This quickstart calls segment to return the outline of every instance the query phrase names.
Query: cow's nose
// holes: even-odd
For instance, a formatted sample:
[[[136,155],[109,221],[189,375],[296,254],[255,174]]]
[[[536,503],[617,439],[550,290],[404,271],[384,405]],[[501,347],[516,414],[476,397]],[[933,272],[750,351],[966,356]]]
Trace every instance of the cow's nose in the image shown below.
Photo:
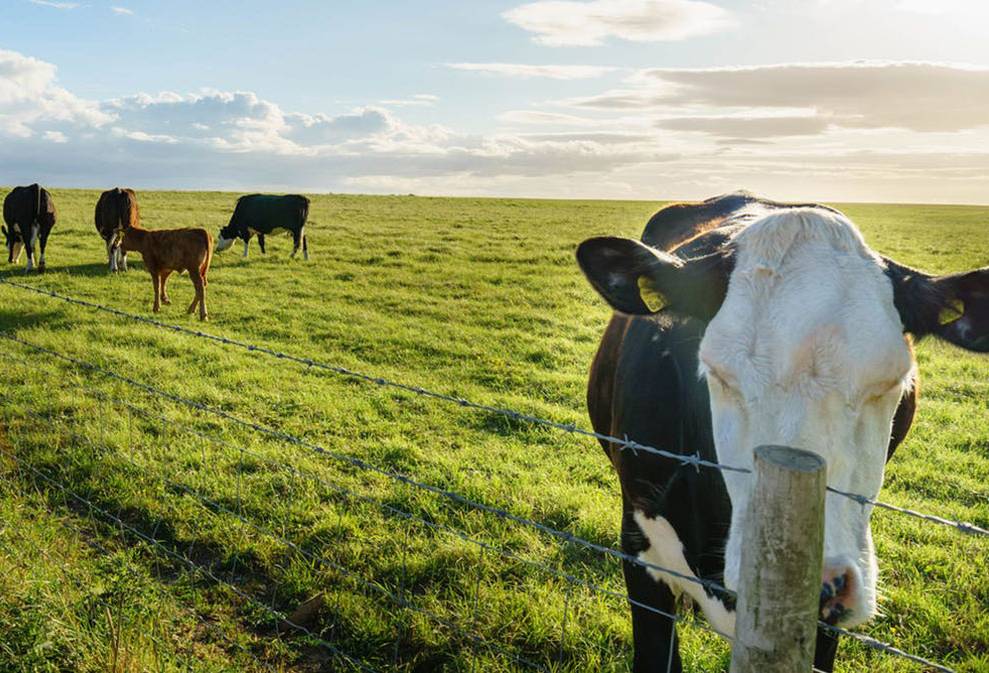
[[[861,583],[857,569],[853,566],[846,564],[826,564],[823,573],[820,597],[820,619],[829,624],[834,625],[849,615],[852,606],[858,605],[857,595],[861,592]]]

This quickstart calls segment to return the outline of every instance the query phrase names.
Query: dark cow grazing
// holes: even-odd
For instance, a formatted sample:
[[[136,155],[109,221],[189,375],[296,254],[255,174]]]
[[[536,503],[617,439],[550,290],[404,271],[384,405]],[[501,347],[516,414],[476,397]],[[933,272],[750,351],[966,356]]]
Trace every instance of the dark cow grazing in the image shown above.
[[[299,195],[271,195],[253,194],[240,197],[228,225],[221,229],[218,236],[216,250],[221,252],[229,248],[238,237],[242,240],[244,247],[243,256],[247,257],[249,240],[253,234],[257,234],[258,242],[261,252],[265,254],[264,237],[277,229],[285,229],[292,234],[294,247],[291,256],[295,257],[301,245],[304,259],[309,259],[305,228],[310,202],[307,197]]]
[[[817,205],[786,205],[738,192],[694,204],[672,205],[655,214],[641,239],[592,238],[577,248],[578,262],[591,284],[615,309],[589,373],[588,406],[595,431],[687,455],[751,469],[756,445],[783,444],[811,450],[826,458],[830,486],[872,497],[880,491],[885,463],[908,432],[917,403],[916,367],[910,339],[935,336],[971,351],[989,352],[989,268],[937,277],[902,266],[871,251],[852,222],[835,209]],[[627,451],[602,443],[619,477],[623,495],[622,546],[627,554],[683,574],[737,588],[743,516],[750,496],[751,475],[688,467],[649,453]],[[827,497],[820,619],[849,627],[868,621],[876,612],[878,569],[870,532],[871,508],[829,493]],[[731,598],[663,573],[626,562],[624,572],[632,609],[635,671],[682,671],[672,621],[642,606],[675,612],[675,594],[689,594],[717,630],[731,637],[736,622]],[[838,641],[819,629],[814,666],[832,672]]]
[[[213,253],[213,240],[208,232],[201,228],[188,228],[165,230],[149,230],[136,226],[128,226],[124,230],[120,245],[122,251],[137,251],[142,254],[144,265],[151,276],[154,288],[154,313],[160,312],[160,303],[170,304],[167,292],[167,280],[173,272],[188,271],[195,289],[195,297],[186,312],[192,314],[198,304],[200,320],[206,320],[208,316],[205,301],[205,289],[208,284],[207,275]]]
[[[31,271],[34,266],[34,255],[35,245],[39,245],[38,271],[43,272],[46,266],[45,253],[49,235],[56,222],[57,213],[51,194],[37,184],[15,187],[5,198],[3,206],[3,216],[5,224],[2,228],[8,253],[8,263],[17,263],[22,247],[27,247],[27,271]]]
[[[126,252],[120,246],[120,241],[126,228],[140,226],[140,216],[136,194],[132,189],[116,188],[102,192],[95,209],[95,227],[105,242],[110,272],[127,271]]]

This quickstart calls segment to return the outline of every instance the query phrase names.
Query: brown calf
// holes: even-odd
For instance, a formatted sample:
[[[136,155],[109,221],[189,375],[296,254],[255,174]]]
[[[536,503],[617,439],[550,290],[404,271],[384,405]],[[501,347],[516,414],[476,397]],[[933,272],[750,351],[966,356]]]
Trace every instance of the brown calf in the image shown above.
[[[207,284],[207,275],[213,252],[213,238],[204,228],[190,228],[163,230],[149,230],[133,226],[125,227],[120,250],[141,252],[145,267],[151,275],[154,288],[154,312],[159,312],[161,303],[170,304],[165,283],[173,272],[188,272],[195,288],[196,296],[186,313],[193,313],[198,303],[200,320],[206,320],[205,288]]]

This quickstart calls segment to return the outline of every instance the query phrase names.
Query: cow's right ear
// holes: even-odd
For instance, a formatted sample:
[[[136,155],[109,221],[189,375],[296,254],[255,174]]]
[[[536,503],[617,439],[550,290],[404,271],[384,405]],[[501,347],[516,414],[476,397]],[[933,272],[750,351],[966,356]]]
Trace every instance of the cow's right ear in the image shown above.
[[[638,315],[655,313],[668,306],[684,313],[708,320],[717,312],[725,296],[728,275],[723,255],[715,254],[686,261],[648,246],[636,240],[612,237],[599,237],[586,240],[578,246],[576,255],[579,265],[590,283],[613,308],[624,313]]]

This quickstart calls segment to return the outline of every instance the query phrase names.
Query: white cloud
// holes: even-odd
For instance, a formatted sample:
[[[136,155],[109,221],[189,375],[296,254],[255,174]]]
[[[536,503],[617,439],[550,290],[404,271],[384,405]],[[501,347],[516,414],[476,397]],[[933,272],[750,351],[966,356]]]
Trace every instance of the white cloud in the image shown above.
[[[67,142],[67,138],[63,132],[57,131],[47,131],[42,134],[45,139],[55,143],[63,143]]]
[[[642,71],[627,80],[631,87],[569,101],[570,106],[600,110],[639,110],[702,109],[733,112],[744,111],[752,118],[764,117],[788,111],[816,117],[819,130],[831,127],[872,129],[899,128],[922,132],[956,131],[989,125],[989,69],[948,64],[913,62],[856,62],[852,63],[802,63],[730,68],[692,69],[655,69]],[[790,121],[807,129],[816,123],[803,119]],[[753,122],[748,125],[764,131],[772,122]],[[724,124],[743,125],[738,121],[724,120]],[[711,121],[697,122],[711,127]]]
[[[120,6],[111,6],[111,11],[119,15],[134,15],[135,13],[134,11],[128,8]]]
[[[454,69],[488,74],[522,78],[547,78],[563,80],[569,80],[595,78],[617,69],[613,67],[582,65],[543,65],[508,63],[447,63],[447,67]]]
[[[438,96],[430,94],[416,94],[411,97],[403,99],[386,99],[379,101],[379,104],[384,105],[398,107],[419,106],[430,107],[436,104],[440,99]]]
[[[34,128],[49,123],[99,125],[109,121],[109,117],[100,111],[97,104],[77,97],[55,84],[56,69],[53,65],[21,54],[17,52],[0,49],[0,131],[20,136],[30,136]]]
[[[67,2],[48,0],[29,0],[33,4],[49,7],[61,10],[71,10],[79,7],[81,3],[75,2]]]
[[[535,41],[550,46],[593,46],[602,44],[609,37],[638,42],[673,41],[715,33],[729,26],[732,18],[728,11],[716,5],[698,0],[598,0],[584,1],[562,0],[540,0],[505,11],[502,16],[511,23],[535,34]]]

